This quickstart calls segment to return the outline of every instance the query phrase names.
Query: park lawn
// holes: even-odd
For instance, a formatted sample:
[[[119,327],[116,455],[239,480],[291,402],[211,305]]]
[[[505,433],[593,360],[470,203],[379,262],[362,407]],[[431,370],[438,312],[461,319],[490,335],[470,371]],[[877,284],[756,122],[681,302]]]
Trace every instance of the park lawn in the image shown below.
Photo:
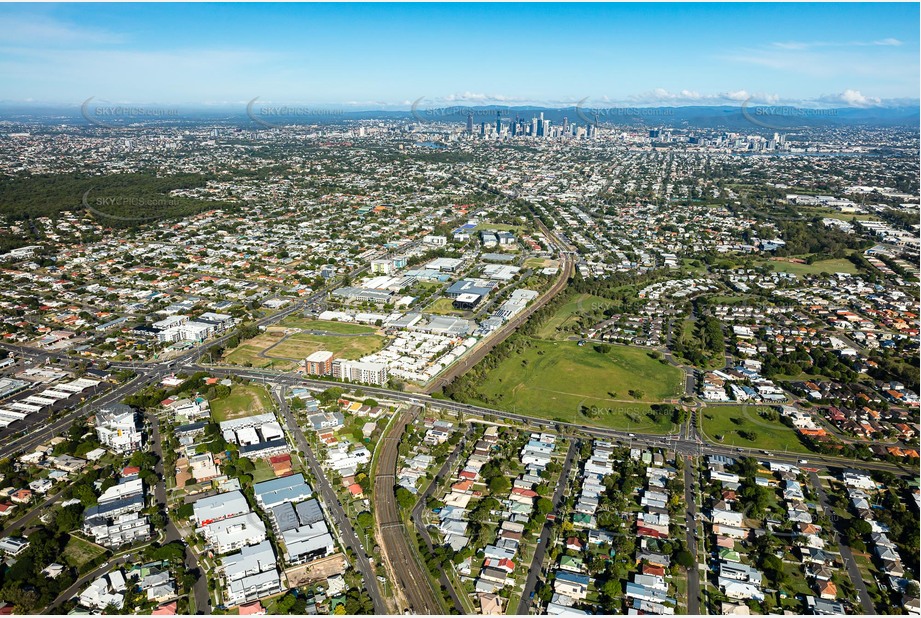
[[[800,440],[795,430],[778,421],[769,421],[759,416],[757,411],[759,407],[768,407],[755,405],[745,406],[706,406],[700,413],[703,431],[709,438],[717,443],[760,450],[785,451],[808,454],[812,453]],[[739,435],[739,432],[754,432],[757,436],[753,442]],[[722,441],[717,440],[716,435],[722,435]],[[732,420],[737,419],[738,423]]]
[[[559,329],[564,327],[581,313],[611,306],[611,301],[605,298],[584,293],[574,295],[564,304],[548,319],[544,323],[537,332],[536,337],[543,339],[565,339],[566,335],[558,332]]]
[[[530,268],[535,269],[540,268],[544,268],[552,266],[559,266],[558,262],[555,260],[544,258],[531,257],[531,258],[526,259],[523,265],[524,268]]]
[[[422,312],[438,315],[455,315],[460,316],[470,314],[466,311],[457,309],[453,307],[453,300],[449,298],[438,298],[426,307]]]
[[[481,223],[476,226],[475,231],[516,231],[520,229],[520,226],[513,225],[509,224],[487,223]]]
[[[668,433],[673,429],[670,417],[652,415],[651,405],[677,397],[682,393],[683,374],[680,370],[650,358],[643,349],[613,345],[606,354],[595,351],[592,345],[580,346],[574,342],[554,342],[535,339],[524,352],[505,359],[476,389],[487,400],[482,403],[517,413],[566,422],[654,433]],[[581,407],[599,407],[599,414],[591,418],[582,413]],[[641,396],[633,399],[629,390],[641,391]]]
[[[300,361],[312,353],[321,350],[333,352],[337,358],[357,359],[378,351],[383,348],[386,342],[386,338],[378,335],[358,335],[354,336],[332,335],[318,335],[302,332],[291,335],[264,352],[265,356],[278,359]]]
[[[71,535],[62,554],[65,561],[72,566],[78,569],[85,564],[106,553],[106,549],[79,537]]]
[[[812,207],[802,207],[800,210],[801,213],[808,216],[819,216],[836,219],[848,222],[855,219],[859,221],[880,221],[879,217],[875,215],[867,213],[844,213],[830,208]]]
[[[273,409],[271,397],[264,387],[251,384],[233,384],[230,395],[210,401],[212,418],[218,422],[265,413]]]
[[[817,261],[812,264],[805,264],[795,263],[777,260],[770,260],[765,263],[772,265],[775,271],[790,273],[800,276],[807,275],[817,275],[823,272],[830,273],[840,273],[856,274],[859,272],[856,266],[847,259],[842,258],[840,259],[830,259]]]
[[[284,335],[284,329],[276,327],[271,327],[265,331],[252,338],[242,342],[230,352],[225,353],[224,360],[231,364],[256,367],[267,367],[273,365],[272,360],[259,356],[264,350],[279,342]]]
[[[224,361],[230,364],[244,366],[249,366],[259,368],[265,368],[273,366],[276,363],[271,359],[264,358],[258,355],[265,347],[244,343],[239,346],[224,357]]]
[[[307,318],[294,316],[289,316],[280,321],[282,326],[318,331],[341,334],[371,334],[376,333],[378,329],[376,327],[346,322],[319,320],[315,320]]]

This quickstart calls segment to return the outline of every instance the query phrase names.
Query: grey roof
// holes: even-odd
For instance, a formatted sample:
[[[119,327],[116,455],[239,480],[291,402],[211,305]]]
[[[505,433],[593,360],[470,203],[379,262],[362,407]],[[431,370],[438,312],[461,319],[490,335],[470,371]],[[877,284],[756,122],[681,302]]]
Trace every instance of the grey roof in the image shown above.
[[[273,518],[276,524],[278,531],[282,532],[296,528],[298,525],[298,519],[293,505],[289,502],[284,502],[271,508]]]
[[[322,510],[317,500],[313,499],[309,499],[300,503],[295,506],[297,517],[301,525],[307,525],[324,520]]]

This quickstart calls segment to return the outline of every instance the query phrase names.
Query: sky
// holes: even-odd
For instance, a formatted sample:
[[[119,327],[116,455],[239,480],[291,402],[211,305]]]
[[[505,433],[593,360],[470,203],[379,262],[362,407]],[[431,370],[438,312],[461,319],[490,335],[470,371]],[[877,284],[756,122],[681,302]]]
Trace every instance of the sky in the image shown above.
[[[866,107],[916,104],[919,97],[919,7],[918,3],[645,4],[0,4],[0,102],[77,105],[89,98],[115,103],[219,106],[244,104],[259,96],[260,104],[333,105],[352,110],[405,109],[420,100],[424,106],[497,104],[558,106],[569,104],[650,106],[657,105],[775,104]]]

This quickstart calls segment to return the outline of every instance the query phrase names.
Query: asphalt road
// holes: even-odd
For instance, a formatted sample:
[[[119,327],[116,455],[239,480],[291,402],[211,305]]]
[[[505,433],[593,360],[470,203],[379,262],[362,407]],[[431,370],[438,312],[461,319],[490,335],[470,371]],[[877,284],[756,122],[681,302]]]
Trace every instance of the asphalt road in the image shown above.
[[[48,512],[47,509],[59,499],[70,484],[66,484],[52,493],[46,495],[44,500],[40,504],[28,507],[29,511],[25,513],[7,525],[0,534],[0,538],[4,538],[13,534],[18,530],[28,525],[31,521]]]
[[[532,596],[535,591],[538,578],[541,572],[544,558],[549,542],[552,526],[549,521],[545,521],[538,542],[528,573],[524,588],[515,613],[519,615],[528,615],[530,609]],[[580,448],[580,443],[579,439],[572,439],[570,443],[555,492],[552,499],[553,503],[553,512],[559,519],[559,509],[563,501],[564,494],[569,485],[569,477],[572,465]]]
[[[872,615],[877,613],[873,601],[868,592],[858,566],[848,545],[841,539],[835,523],[837,519],[828,502],[828,497],[816,472],[809,472],[809,478],[818,495],[819,500],[826,515],[832,523],[832,529],[834,536],[834,542],[838,545],[840,554],[853,584],[857,590],[860,603],[863,614]]]
[[[457,445],[426,489],[418,498],[411,515],[412,520],[418,532],[426,544],[429,550],[433,550],[433,542],[421,514],[426,508],[427,501],[443,478],[453,470],[459,456],[463,450],[472,425],[468,425],[467,432],[464,437]],[[463,589],[458,593],[447,574],[443,572],[439,579],[442,586],[449,591],[458,612],[465,613],[465,608],[460,596],[468,593]]]
[[[475,365],[497,346],[514,333],[533,313],[541,308],[566,287],[573,270],[573,259],[567,254],[562,252],[565,245],[548,229],[539,220],[535,219],[538,225],[549,239],[557,245],[557,249],[561,251],[563,266],[557,280],[548,291],[540,295],[535,302],[496,331],[490,335],[453,366],[447,369],[442,375],[438,376],[426,387],[425,392],[430,394],[438,391]]]
[[[379,452],[375,477],[373,497],[376,522],[382,544],[383,553],[390,565],[395,581],[395,588],[399,588],[408,605],[405,609],[416,614],[445,614],[440,602],[440,593],[432,589],[428,574],[418,562],[401,518],[395,496],[399,442],[408,424],[418,415],[420,408],[414,407],[411,412],[401,412],[378,444]]]
[[[715,454],[737,457],[744,455],[754,457],[762,461],[775,461],[795,464],[804,457],[808,457],[810,466],[822,469],[855,467],[867,470],[882,470],[912,478],[917,477],[917,468],[908,463],[904,465],[885,462],[856,461],[814,454],[774,453],[767,455],[756,449],[741,449],[708,443],[694,437],[680,438],[676,435],[632,434],[626,431],[608,429],[533,417],[444,399],[436,399],[424,394],[395,391],[380,387],[360,386],[365,394],[417,405],[430,405],[475,416],[490,416],[500,420],[513,421],[553,431],[557,428],[564,428],[571,433],[640,446],[672,449],[681,454],[699,456]],[[236,375],[250,379],[323,389],[342,384],[333,382],[306,379],[298,375],[284,374],[270,371],[231,367],[196,366],[192,368],[210,372],[216,376],[227,376]]]
[[[56,608],[68,600],[75,597],[86,584],[110,572],[116,567],[124,565],[128,560],[128,556],[122,556],[114,560],[105,563],[94,570],[81,577],[72,585],[64,591],[60,593],[53,603],[48,607]]]
[[[155,499],[160,509],[167,517],[167,523],[164,544],[174,541],[183,540],[181,534],[169,516],[163,462],[162,438],[159,429],[159,420],[155,414],[148,414],[147,418],[150,425],[151,434],[150,447],[152,452],[157,455],[159,459],[155,469],[160,479],[154,489]],[[185,543],[185,566],[187,571],[197,573],[198,577],[193,587],[192,592],[195,602],[196,614],[211,614],[211,599],[208,584],[207,576],[200,567],[198,560],[191,548]]]
[[[367,555],[343,509],[335,492],[328,482],[326,475],[322,469],[294,416],[284,396],[284,391],[278,388],[273,388],[272,393],[278,405],[290,433],[294,437],[299,450],[303,453],[309,468],[315,479],[318,491],[328,511],[334,519],[344,543],[351,549],[355,556],[355,566],[363,575],[366,589],[372,600],[376,614],[387,614],[386,603],[380,592],[376,575]]]
[[[697,511],[694,488],[694,459],[690,457],[684,457],[684,488],[686,507],[686,541],[687,549],[695,559],[695,565],[687,571],[687,614],[692,615],[700,614],[699,607],[700,585],[699,569],[697,563],[698,556],[697,533]]]

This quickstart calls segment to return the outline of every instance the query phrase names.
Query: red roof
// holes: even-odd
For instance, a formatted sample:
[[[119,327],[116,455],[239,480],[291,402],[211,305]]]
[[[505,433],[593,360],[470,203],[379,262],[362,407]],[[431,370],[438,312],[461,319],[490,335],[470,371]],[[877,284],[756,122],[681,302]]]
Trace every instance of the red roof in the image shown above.
[[[136,475],[140,473],[140,468],[136,466],[126,466],[122,471],[122,476],[126,477]]]
[[[177,615],[177,601],[172,601],[159,606],[152,611],[152,615]]]
[[[513,488],[512,491],[513,494],[520,495],[524,497],[528,497],[533,498],[539,496],[534,490],[519,488]]]
[[[654,575],[663,576],[665,575],[665,571],[664,567],[650,564],[644,563],[642,567],[642,573],[646,575]]]
[[[474,472],[465,470],[460,472],[459,477],[461,478],[475,480],[478,476],[476,472]]]
[[[363,489],[358,483],[354,483],[348,487],[349,492],[354,496],[358,496],[363,495]]]
[[[239,606],[239,615],[263,615],[267,612],[259,600],[253,602],[242,605]]]

